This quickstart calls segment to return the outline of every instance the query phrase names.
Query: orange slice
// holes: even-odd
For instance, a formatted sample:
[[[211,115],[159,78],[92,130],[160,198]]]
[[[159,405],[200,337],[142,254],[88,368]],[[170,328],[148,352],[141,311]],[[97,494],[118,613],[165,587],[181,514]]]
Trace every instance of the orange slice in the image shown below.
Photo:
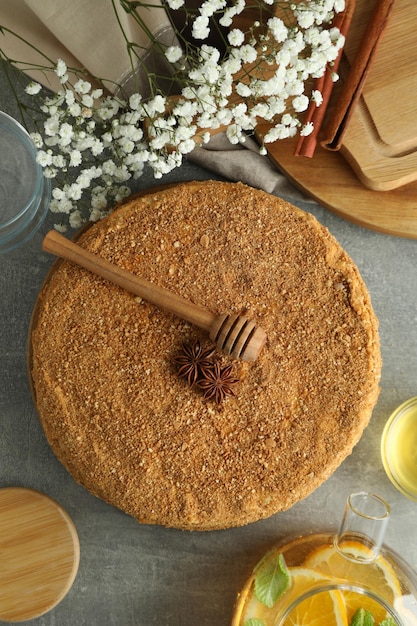
[[[281,614],[284,606],[289,607],[293,600],[308,592],[328,583],[328,577],[313,570],[302,567],[288,567],[291,580],[291,586],[278,600],[273,607],[269,608],[260,603],[253,594],[247,603],[244,613],[243,625],[251,620],[262,620],[265,626],[273,626],[276,622],[277,617]],[[283,626],[348,626],[348,622],[342,593],[337,590],[331,590],[314,594],[308,597],[290,613],[285,621]]]
[[[363,563],[348,559],[340,554],[334,546],[325,546],[314,551],[305,559],[304,566],[328,576],[334,578],[352,582],[373,592],[384,599],[389,605],[394,606],[395,601],[401,596],[401,586],[393,567],[384,557],[380,556],[371,563]],[[349,622],[357,608],[361,607],[371,611],[377,623],[387,617],[387,613],[381,605],[368,596],[347,591],[343,593],[348,617]],[[352,541],[346,546],[353,557],[360,559],[368,557],[368,548],[357,542]]]

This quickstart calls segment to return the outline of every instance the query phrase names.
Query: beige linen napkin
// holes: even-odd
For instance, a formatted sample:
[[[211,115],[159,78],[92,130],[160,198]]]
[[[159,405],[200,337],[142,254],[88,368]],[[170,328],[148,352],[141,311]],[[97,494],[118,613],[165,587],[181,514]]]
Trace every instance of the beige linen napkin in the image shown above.
[[[271,161],[268,156],[259,154],[259,147],[254,139],[247,137],[245,143],[236,145],[230,143],[224,132],[212,136],[208,144],[196,148],[187,156],[189,160],[224,177],[234,181],[240,181],[273,194],[287,197],[288,199],[308,201],[306,197],[293,185],[287,179],[276,167]]]
[[[68,66],[79,69],[84,68],[95,77],[108,79],[110,83],[106,84],[111,91],[117,91],[120,83],[126,87],[133,71],[126,48],[126,39],[134,43],[140,55],[144,57],[151,54],[149,50],[150,39],[133,18],[118,6],[117,20],[111,2],[102,0],[3,0],[0,4],[0,24],[16,32],[24,39],[43,52],[54,62],[61,58]],[[0,36],[0,45],[11,59],[22,59],[26,65],[24,71],[37,81],[53,90],[60,89],[59,81],[50,73],[46,74],[36,69],[35,65],[45,65],[45,61],[35,49],[28,46],[20,39],[8,34]],[[176,39],[169,20],[160,0],[151,0],[151,5],[137,9],[149,29],[157,40],[172,46]],[[153,70],[163,74],[170,70],[163,56],[158,61],[160,67],[154,64]],[[146,80],[141,86],[143,94],[146,98]],[[147,64],[154,62],[148,59]],[[34,64],[32,68],[27,64]]]
[[[18,60],[24,62],[19,66],[32,78],[42,84],[54,90],[59,89],[59,80],[52,75],[47,77],[45,73],[35,68],[39,65],[45,65],[45,59],[35,49],[39,49],[49,58],[55,60],[59,58],[66,62],[68,67],[80,67],[76,57],[67,50],[53,34],[45,24],[38,20],[36,16],[28,6],[25,0],[1,0],[0,5],[0,24],[18,34],[21,39],[3,31],[0,35],[0,46],[12,60]],[[31,42],[33,48],[26,45],[22,39]]]

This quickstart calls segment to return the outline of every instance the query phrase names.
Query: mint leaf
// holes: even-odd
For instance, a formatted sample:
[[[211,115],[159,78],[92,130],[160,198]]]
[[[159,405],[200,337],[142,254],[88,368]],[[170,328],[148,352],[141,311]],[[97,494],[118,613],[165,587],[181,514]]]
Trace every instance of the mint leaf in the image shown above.
[[[379,626],[398,626],[396,621],[392,618],[390,617],[385,619],[381,622],[380,622]]]
[[[255,596],[260,602],[269,608],[273,606],[279,597],[288,589],[290,582],[290,576],[281,552],[275,560],[271,559],[266,560],[264,565],[261,565],[255,577]]]
[[[375,622],[374,618],[371,613],[363,608],[359,608],[354,614],[350,626],[374,626]]]
[[[265,622],[261,619],[255,618],[250,618],[247,620],[246,621],[245,619],[244,626],[266,626]]]

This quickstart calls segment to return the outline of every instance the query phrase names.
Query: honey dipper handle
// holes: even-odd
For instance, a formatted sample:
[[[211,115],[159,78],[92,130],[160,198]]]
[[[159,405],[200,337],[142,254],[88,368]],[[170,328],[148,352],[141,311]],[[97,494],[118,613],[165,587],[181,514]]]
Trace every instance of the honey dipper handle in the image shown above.
[[[148,302],[168,312],[173,313],[182,319],[195,325],[204,330],[209,332],[217,316],[206,308],[199,306],[164,288],[156,285],[145,279],[135,275],[128,271],[118,267],[100,256],[90,252],[79,245],[71,241],[56,231],[52,230],[45,235],[42,246],[44,251],[51,253],[70,261],[90,271],[95,274],[116,284],[129,292],[141,297]]]

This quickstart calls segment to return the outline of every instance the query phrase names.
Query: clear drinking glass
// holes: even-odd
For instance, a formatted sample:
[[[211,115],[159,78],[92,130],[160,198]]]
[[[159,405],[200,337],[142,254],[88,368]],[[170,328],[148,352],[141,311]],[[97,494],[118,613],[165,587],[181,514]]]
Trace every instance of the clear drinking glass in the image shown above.
[[[0,253],[5,253],[25,243],[34,235],[41,225],[46,215],[50,199],[50,181],[44,177],[42,168],[36,161],[37,150],[30,136],[21,124],[5,113],[0,111]]]
[[[383,499],[376,495],[364,492],[349,494],[339,531],[335,538],[335,544],[340,553],[346,558],[364,563],[370,563],[379,556],[390,514],[390,507]],[[363,548],[360,552],[352,550],[352,546],[359,546]]]

